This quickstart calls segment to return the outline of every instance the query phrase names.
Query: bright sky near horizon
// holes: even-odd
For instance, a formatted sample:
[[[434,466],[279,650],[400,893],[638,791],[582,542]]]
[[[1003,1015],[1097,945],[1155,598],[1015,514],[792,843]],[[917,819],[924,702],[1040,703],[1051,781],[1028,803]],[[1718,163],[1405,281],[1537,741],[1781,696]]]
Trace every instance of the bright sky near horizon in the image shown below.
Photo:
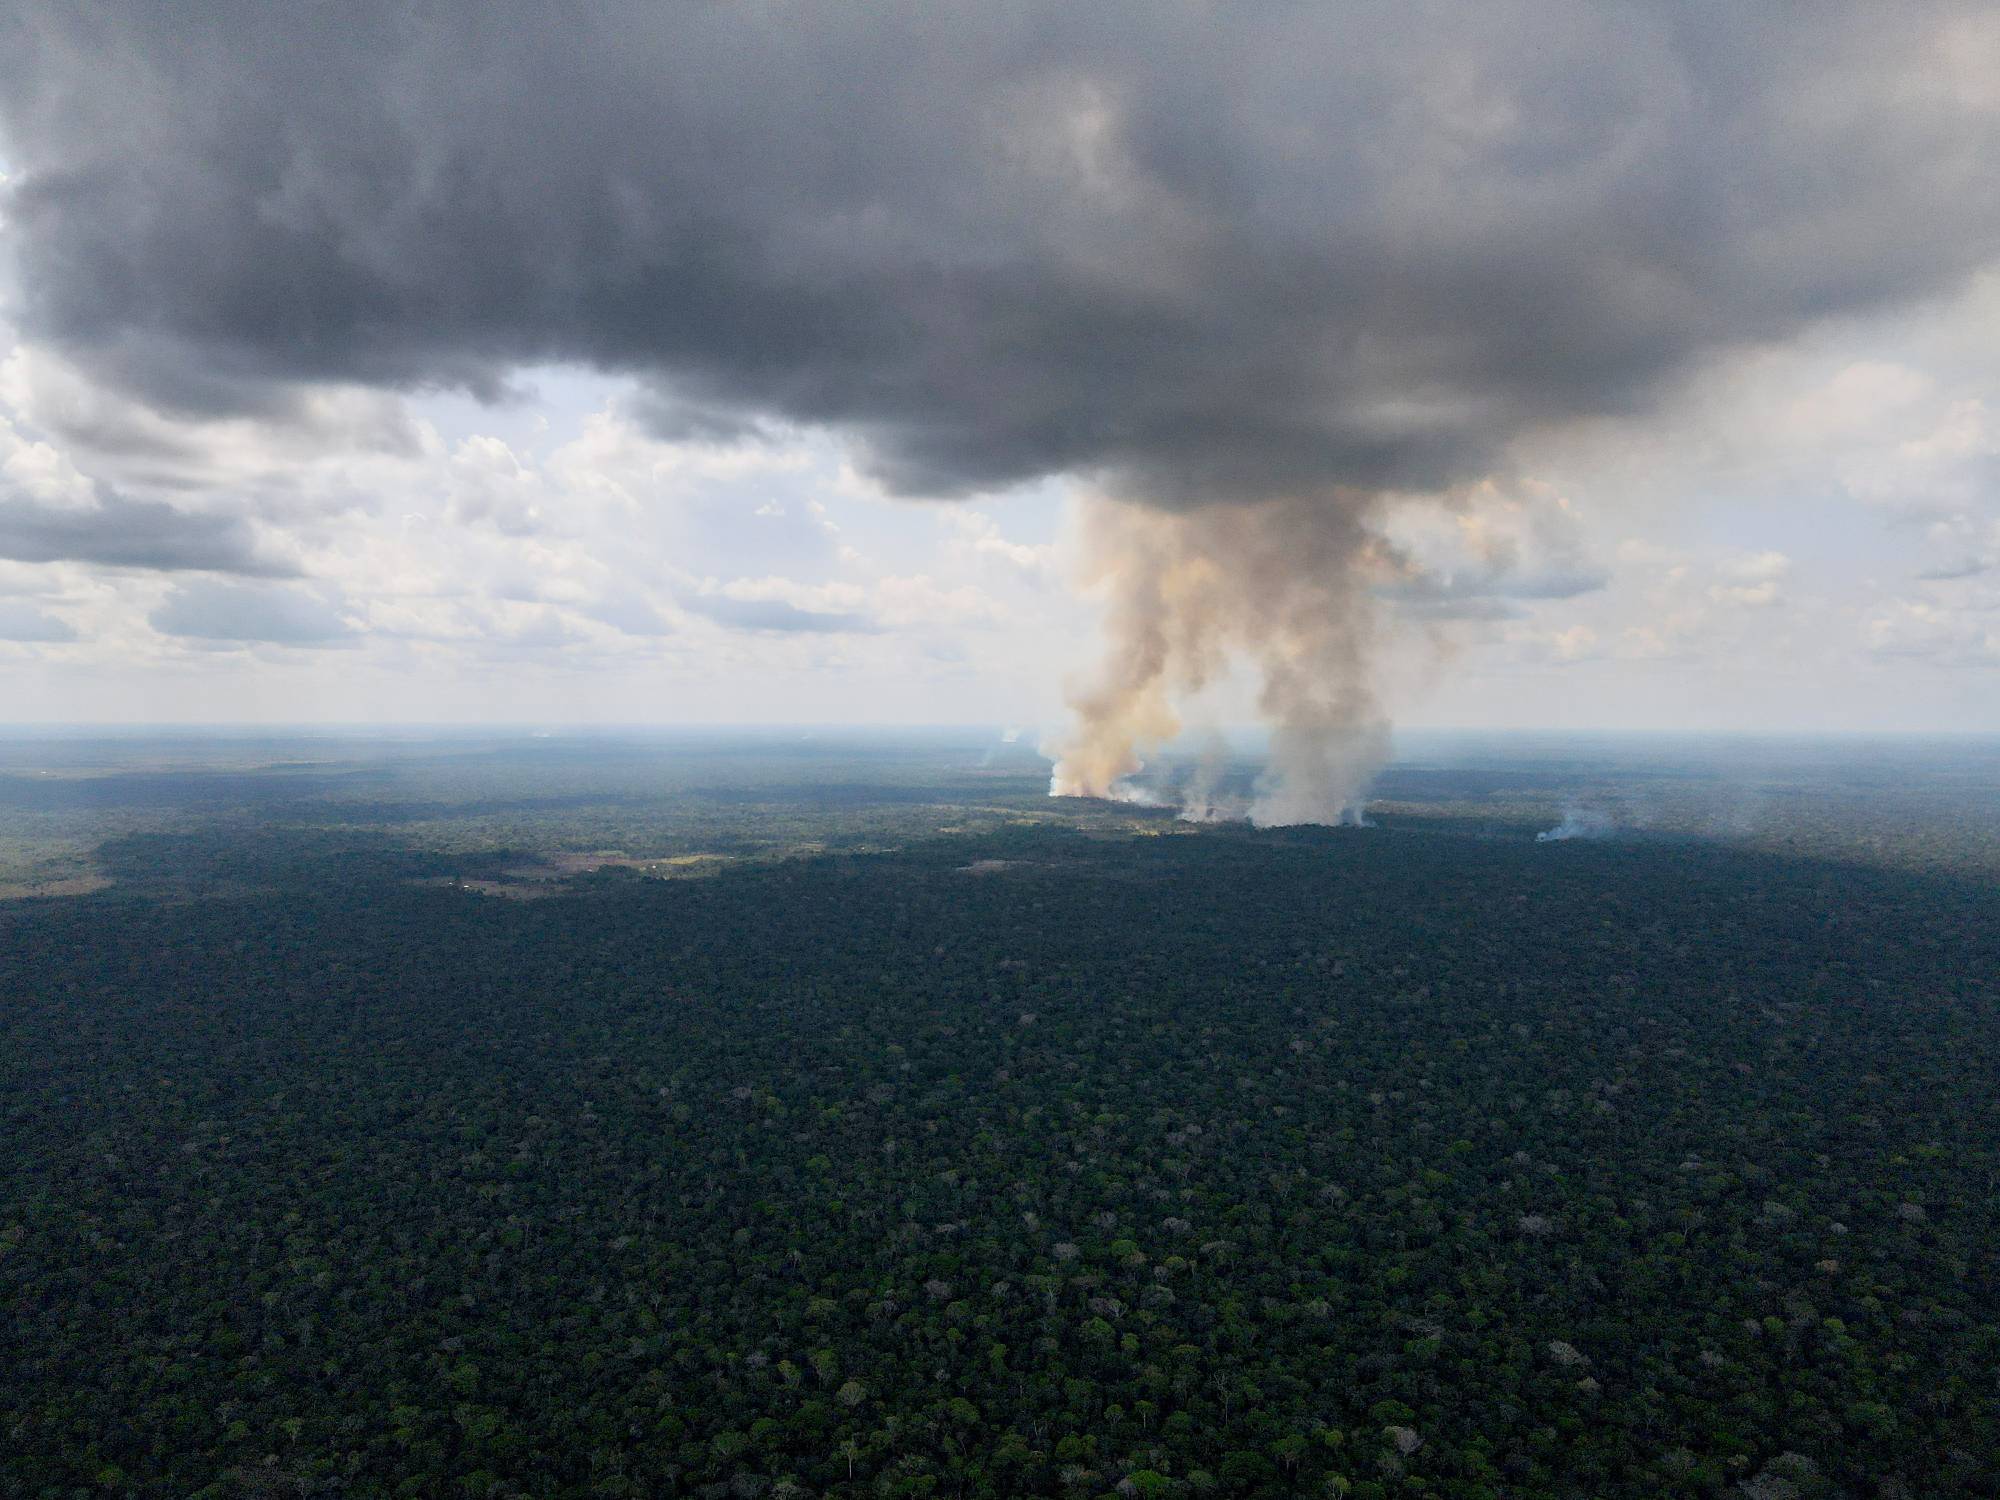
[[[366,201],[394,169],[352,179],[309,125],[274,170],[223,141],[226,106],[194,110],[205,83],[134,20],[131,37],[78,41],[66,6],[29,22],[47,81],[115,57],[128,74],[187,91],[146,124],[153,173],[208,206],[200,222],[97,164],[138,128],[130,101],[17,94],[0,147],[0,721],[128,722],[1009,723],[1052,728],[1092,676],[1104,601],[1080,585],[1075,518],[1102,490],[1129,501],[1189,464],[1187,433],[1223,426],[1217,485],[1289,492],[1361,484],[1394,497],[1369,523],[1395,567],[1366,584],[1379,618],[1382,705],[1398,723],[1495,728],[2000,731],[2000,280],[1992,221],[1934,227],[1967,247],[1948,262],[1909,251],[1902,190],[1798,214],[1786,234],[1824,236],[1828,213],[1851,212],[1851,258],[1819,283],[1799,237],[1796,309],[1759,321],[1772,300],[1795,295],[1673,264],[1691,299],[1659,358],[1598,353],[1618,392],[1544,374],[1548,348],[1471,311],[1448,381],[1434,328],[1386,356],[1378,320],[1356,330],[1309,304],[1350,353],[1381,362],[1362,389],[1327,373],[1323,347],[1263,357],[1287,325],[1249,298],[1170,381],[1133,331],[1223,259],[1378,287],[1365,247],[1300,261],[1294,222],[1189,259],[1128,270],[1149,311],[1085,305],[1076,267],[1122,235],[1159,237],[1167,210],[1120,195],[1173,189],[1173,222],[1238,199],[1202,173],[1297,185],[1263,121],[1217,125],[1217,141],[1163,144],[1111,83],[1084,88],[1056,167],[1033,158],[1034,192],[1046,177],[1090,186],[1083,220],[1011,247],[1036,306],[1069,299],[1100,342],[1077,350],[1032,324],[1007,291],[858,288],[884,326],[924,320],[910,351],[843,328],[793,349],[761,317],[816,325],[800,281],[699,280],[687,295],[725,305],[720,333],[667,320],[635,350],[594,331],[595,300],[516,320],[466,296],[380,290],[358,223],[442,219],[478,194],[427,164],[420,186]],[[923,264],[984,265],[951,237],[966,225],[922,195],[797,207],[781,221],[735,197],[713,210],[748,252],[843,262],[855,238],[928,235]],[[1441,216],[1463,264],[1413,269],[1411,294],[1505,299],[1524,253],[1453,199],[1408,210],[1402,194],[1439,169],[1428,155],[1347,198],[1409,238]],[[1453,140],[1505,138],[1508,162],[1603,146],[1585,112],[1518,124],[1539,75],[1527,60],[1433,101]],[[370,263],[308,312],[270,268],[207,264],[273,247],[220,239],[241,176],[259,222],[349,268]],[[1910,130],[1908,172],[1948,196],[1943,138],[1973,154],[2000,130],[1989,80]],[[1239,392],[1225,410],[1185,385],[1210,370],[1218,385],[1331,382],[1268,430]],[[1185,696],[1189,723],[1237,724],[1257,717],[1255,671]],[[1617,182],[1544,205],[1538,157],[1522,211],[1577,229],[1623,190]],[[1529,293],[1537,328],[1599,314],[1644,322],[1669,298],[1580,312],[1536,280]],[[1024,412],[1024,392],[1123,338],[1138,351]],[[883,393],[865,408],[771,367],[824,359],[830,380]],[[835,122],[898,161],[916,148],[874,117]],[[1761,225],[1716,230],[1712,263],[1761,254]],[[1157,58],[1153,83],[1193,91],[1199,49]],[[575,272],[510,265],[494,305]],[[681,181],[675,202],[719,203],[734,187]],[[395,337],[396,320],[436,318],[436,337]],[[1082,76],[1100,43],[1080,37],[1067,54]],[[939,342],[931,323],[975,328],[972,343]],[[1659,270],[1627,258],[1609,272],[1640,282]],[[1853,256],[1884,269],[1880,288],[1851,273]],[[978,356],[987,327],[1005,326],[991,361]]]

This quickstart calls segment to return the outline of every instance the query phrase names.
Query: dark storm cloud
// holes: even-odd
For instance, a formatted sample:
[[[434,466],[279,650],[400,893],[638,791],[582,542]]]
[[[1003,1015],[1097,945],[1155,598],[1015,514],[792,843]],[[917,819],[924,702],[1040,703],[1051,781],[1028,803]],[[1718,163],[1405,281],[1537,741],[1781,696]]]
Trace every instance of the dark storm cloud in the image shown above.
[[[0,558],[33,563],[72,561],[108,566],[171,571],[208,571],[272,577],[296,574],[294,567],[261,554],[249,525],[237,516],[183,511],[161,502],[128,499],[110,493],[88,508],[53,507],[0,490]]]
[[[287,382],[328,378],[499,391],[522,362],[579,359],[655,382],[667,424],[729,434],[774,421],[834,424],[863,439],[880,474],[906,490],[958,493],[1062,470],[1099,471],[1164,503],[1326,488],[1441,484],[1480,470],[1525,425],[1636,406],[1660,380],[1725,343],[1784,337],[1810,321],[1943,290],[1994,257],[2000,203],[1990,183],[2000,132],[1975,6],[1543,0],[1481,4],[547,4],[19,4],[0,25],[0,87],[27,327],[152,401],[196,412],[282,407]]]

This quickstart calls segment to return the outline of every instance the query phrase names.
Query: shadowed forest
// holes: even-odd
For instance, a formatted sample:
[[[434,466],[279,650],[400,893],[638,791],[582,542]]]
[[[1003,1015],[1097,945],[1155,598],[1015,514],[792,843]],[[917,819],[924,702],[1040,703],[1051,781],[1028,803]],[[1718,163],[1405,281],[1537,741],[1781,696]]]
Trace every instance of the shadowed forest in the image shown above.
[[[1032,756],[956,744],[419,746],[381,750],[11,742],[0,795],[13,898],[0,913],[0,1490],[27,1496],[133,1495],[1885,1497],[1992,1494],[2000,1455],[2000,900],[1977,812],[1952,816],[1999,760],[1989,746],[1917,758],[1785,755],[1567,759],[1519,748],[1405,761],[1385,775],[1374,828],[1250,830],[1110,804],[1048,802]],[[1586,837],[1535,842],[1579,803],[1599,812]]]

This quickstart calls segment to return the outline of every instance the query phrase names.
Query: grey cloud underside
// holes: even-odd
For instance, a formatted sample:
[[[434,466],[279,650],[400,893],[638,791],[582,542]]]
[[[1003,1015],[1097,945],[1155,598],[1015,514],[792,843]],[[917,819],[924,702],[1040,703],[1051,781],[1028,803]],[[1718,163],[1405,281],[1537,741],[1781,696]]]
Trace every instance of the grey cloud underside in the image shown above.
[[[67,621],[20,601],[0,600],[0,640],[21,643],[50,644],[71,642],[78,638],[78,632]]]
[[[1959,562],[1921,571],[1916,576],[1919,581],[1930,582],[1954,582],[1981,576],[1996,569],[1994,560],[1982,558],[1966,558]]]
[[[878,632],[880,626],[868,616],[859,612],[810,610],[776,599],[741,599],[725,595],[688,592],[679,597],[682,608],[729,628],[756,632],[822,634]]]
[[[164,571],[208,571],[266,577],[292,576],[296,568],[260,553],[250,527],[238,516],[184,511],[166,504],[107,495],[89,508],[57,507],[0,492],[0,558],[31,563],[66,561]]]
[[[296,646],[329,646],[348,641],[354,633],[333,606],[313,595],[285,585],[245,584],[203,580],[179,586],[150,617],[150,623],[161,633],[201,641],[240,643],[258,642]]]
[[[1526,426],[1641,405],[1659,382],[1724,344],[1786,336],[1811,321],[1942,291],[1995,257],[2000,198],[1990,190],[2000,119],[1947,65],[1961,8],[1943,4],[1526,3],[833,5],[46,5],[27,0],[0,27],[0,96],[27,326],[102,374],[169,406],[226,412],[282,403],[286,382],[331,379],[500,391],[521,363],[580,359],[653,382],[664,428],[731,436],[770,420],[835,425],[860,439],[885,480],[908,492],[961,493],[1061,471],[1091,472],[1159,503],[1454,481],[1481,470]]]
[[[629,593],[601,601],[584,612],[627,635],[641,638],[662,637],[672,633],[672,624],[650,603]]]
[[[1521,602],[1570,599],[1605,588],[1610,580],[1607,572],[1579,564],[1523,569],[1502,561],[1486,568],[1451,572],[1421,572],[1376,590],[1377,596],[1394,601],[1409,616],[1434,620],[1502,620],[1521,616]]]

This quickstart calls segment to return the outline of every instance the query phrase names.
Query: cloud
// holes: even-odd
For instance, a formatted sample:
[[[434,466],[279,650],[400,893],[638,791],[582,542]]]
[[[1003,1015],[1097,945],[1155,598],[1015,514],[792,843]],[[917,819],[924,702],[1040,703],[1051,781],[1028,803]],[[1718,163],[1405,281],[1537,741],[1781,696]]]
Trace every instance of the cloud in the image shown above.
[[[965,505],[940,512],[945,527],[950,534],[949,549],[977,564],[986,564],[1038,586],[1048,582],[1055,574],[1056,563],[1052,546],[1013,542],[1003,535],[996,520],[981,510]]]
[[[586,606],[583,612],[592,618],[609,625],[626,635],[638,637],[659,637],[673,633],[673,626],[655,605],[635,593],[620,593],[608,599]]]
[[[1514,601],[1568,600],[1604,588],[1610,575],[1599,567],[1556,568],[1511,574],[1484,570],[1438,574],[1422,572],[1384,586],[1377,592],[1413,614],[1436,619],[1504,619],[1517,612]]]
[[[1782,583],[1791,570],[1791,560],[1783,553],[1767,550],[1725,560],[1716,570],[1724,581],[1710,587],[1707,595],[1713,602],[1757,608],[1767,608],[1785,603]]]
[[[1919,581],[1934,582],[1953,582],[1981,576],[1993,570],[1996,565],[1993,560],[1984,558],[1966,558],[1956,563],[1926,569],[1915,575]]]
[[[1863,634],[1866,647],[1876,655],[1887,658],[1927,659],[1941,665],[1960,667],[2000,667],[2000,628],[1995,628],[1993,607],[1956,608],[1926,600],[1896,600],[1877,608],[1864,623]]]
[[[537,608],[514,621],[496,637],[499,644],[508,648],[532,650],[541,649],[559,649],[576,644],[582,637],[562,616],[559,611],[547,608]]]
[[[1487,482],[1439,498],[1431,504],[1406,504],[1386,518],[1382,528],[1392,576],[1375,587],[1377,596],[1394,601],[1405,614],[1429,620],[1501,620],[1518,616],[1524,603],[1570,600],[1603,589],[1611,578],[1608,569],[1590,555],[1568,501],[1543,486],[1526,484],[1510,489]]]
[[[355,634],[338,609],[323,599],[301,589],[284,586],[239,584],[203,580],[178,586],[149,617],[151,625],[162,634],[205,641],[248,643],[256,642],[305,647],[322,647],[345,643]]]
[[[489,523],[506,536],[532,536],[549,528],[549,496],[541,474],[526,465],[506,443],[491,436],[473,436],[460,443],[450,463],[451,517],[461,524]]]
[[[184,511],[163,502],[107,496],[89,507],[54,506],[0,494],[0,558],[26,562],[80,561],[104,566],[172,571],[207,571],[266,577],[296,576],[295,566],[262,553],[248,524],[239,516]]]
[[[953,586],[923,574],[904,576],[885,576],[876,580],[873,590],[873,607],[882,624],[897,627],[932,627],[949,624],[961,626],[994,626],[1008,623],[1008,614],[987,592],[968,582]]]
[[[63,643],[75,641],[79,636],[74,627],[62,619],[20,602],[0,599],[0,640],[27,643]]]
[[[1849,457],[1838,467],[1845,488],[1858,499],[1916,518],[1947,517],[1979,509],[1990,503],[2000,485],[2000,429],[1984,399],[1960,398],[1936,410],[1937,402],[1904,410],[1890,404],[1871,423],[1882,438]],[[1903,430],[1897,433],[1891,425],[1898,417]]]
[[[1791,570],[1791,559],[1782,552],[1767,549],[1753,554],[1746,554],[1725,560],[1718,569],[1722,576],[1738,581],[1751,583],[1773,581],[1783,578]]]
[[[746,597],[727,593],[688,591],[679,596],[680,607],[733,630],[785,633],[873,633],[881,628],[871,617],[859,611],[806,608],[777,597]]]
[[[523,1],[438,8],[419,26],[388,0],[325,11],[219,3],[77,7],[23,0],[0,32],[8,206],[29,333],[154,403],[194,413],[280,411],[303,382],[457,386],[493,396],[523,364],[565,359],[637,374],[653,385],[655,426],[734,440],[774,422],[837,425],[865,444],[874,472],[904,492],[963,494],[1055,472],[1091,472],[1161,504],[1455,482],[1484,472],[1525,428],[1644,405],[1660,382],[1717,350],[1949,289],[1992,257],[2000,215],[1986,169],[2000,143],[2000,111],[1962,63],[1980,6],[1825,4],[1806,26],[1787,10],[1668,3],[1633,15],[1580,0],[1535,0],[1440,13],[1375,4],[832,7],[775,17],[753,7],[605,3],[580,16]]]

